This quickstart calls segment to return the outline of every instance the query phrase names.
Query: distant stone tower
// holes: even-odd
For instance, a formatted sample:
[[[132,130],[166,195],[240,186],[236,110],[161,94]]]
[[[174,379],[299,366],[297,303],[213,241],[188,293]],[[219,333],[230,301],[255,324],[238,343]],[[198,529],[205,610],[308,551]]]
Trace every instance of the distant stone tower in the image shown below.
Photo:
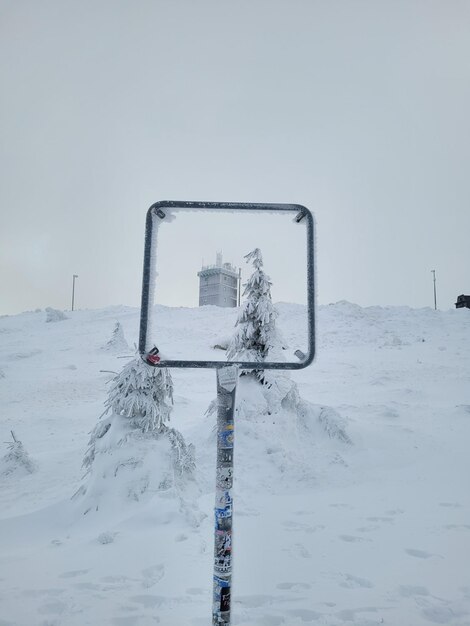
[[[236,307],[237,305],[239,274],[236,268],[229,263],[223,263],[222,258],[222,252],[217,252],[215,265],[204,266],[198,273],[199,279],[199,306],[208,305],[215,305],[223,307]]]

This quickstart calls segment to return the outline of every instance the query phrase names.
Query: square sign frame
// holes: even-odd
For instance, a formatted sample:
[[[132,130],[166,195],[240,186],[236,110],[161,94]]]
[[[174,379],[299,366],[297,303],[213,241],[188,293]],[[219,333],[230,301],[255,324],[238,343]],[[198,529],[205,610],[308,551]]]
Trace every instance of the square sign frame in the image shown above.
[[[314,270],[314,221],[312,213],[304,206],[296,204],[251,203],[176,201],[160,201],[151,205],[147,213],[146,220],[141,309],[139,343],[139,352],[142,358],[155,367],[194,368],[220,368],[236,365],[241,369],[265,369],[292,370],[303,369],[312,363],[315,355],[315,293]],[[152,282],[153,271],[152,264],[156,256],[154,233],[159,221],[166,217],[167,212],[172,210],[186,210],[224,212],[250,212],[255,213],[268,212],[291,212],[294,220],[298,223],[305,220],[307,232],[307,333],[307,355],[298,350],[299,362],[239,361],[176,360],[167,359],[154,363],[149,361],[148,357],[154,347],[148,345],[149,322],[154,301],[154,286]]]

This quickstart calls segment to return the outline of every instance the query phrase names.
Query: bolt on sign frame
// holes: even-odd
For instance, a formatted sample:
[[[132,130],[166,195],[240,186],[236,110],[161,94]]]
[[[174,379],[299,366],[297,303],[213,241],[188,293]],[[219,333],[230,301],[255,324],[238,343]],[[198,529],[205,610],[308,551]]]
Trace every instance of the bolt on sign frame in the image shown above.
[[[314,305],[314,221],[311,212],[303,205],[289,204],[167,201],[153,203],[147,212],[146,223],[140,324],[139,349],[141,357],[150,365],[157,367],[196,368],[216,368],[217,378],[217,454],[216,477],[214,556],[212,626],[229,626],[231,622],[231,596],[232,576],[233,462],[235,400],[239,369],[267,369],[292,370],[305,368],[313,361],[315,350]],[[154,234],[167,215],[178,211],[239,212],[241,219],[246,212],[256,213],[291,212],[295,222],[305,224],[307,237],[307,306],[308,340],[307,355],[298,349],[295,353],[299,361],[293,362],[269,362],[186,360],[156,359],[151,357],[159,351],[149,343],[149,322],[154,299],[153,266],[156,256]]]

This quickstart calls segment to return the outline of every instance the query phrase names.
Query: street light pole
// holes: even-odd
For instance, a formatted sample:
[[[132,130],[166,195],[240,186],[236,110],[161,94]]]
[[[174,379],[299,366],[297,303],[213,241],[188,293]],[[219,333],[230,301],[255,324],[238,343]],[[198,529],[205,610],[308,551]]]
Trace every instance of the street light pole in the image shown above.
[[[240,307],[241,299],[241,268],[239,268],[238,283],[238,307]]]
[[[71,309],[73,312],[74,308],[74,302],[75,284],[75,279],[79,277],[77,276],[79,275],[73,274],[73,278],[72,293],[72,302]]]
[[[436,291],[436,272],[435,270],[431,270],[431,273],[433,273],[433,278],[434,296],[434,309],[437,310],[437,306]]]

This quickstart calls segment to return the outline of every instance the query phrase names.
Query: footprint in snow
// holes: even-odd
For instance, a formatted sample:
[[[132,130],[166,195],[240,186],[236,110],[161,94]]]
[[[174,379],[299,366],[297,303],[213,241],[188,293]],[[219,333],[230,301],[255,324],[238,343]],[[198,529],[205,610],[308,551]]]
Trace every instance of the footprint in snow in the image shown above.
[[[298,531],[302,530],[307,531],[311,530],[311,528],[308,524],[296,522],[294,521],[288,520],[283,522],[282,521],[282,526],[287,529],[285,530],[294,531]]]
[[[76,583],[72,586],[78,590],[85,591],[83,592],[94,591],[101,591],[102,588],[98,585],[93,583],[85,582],[78,582],[80,583]]]
[[[142,570],[142,574],[144,578],[141,585],[145,588],[149,588],[153,586],[159,582],[163,578],[165,573],[165,569],[163,564],[158,564]]]
[[[456,603],[440,598],[430,596],[428,597],[415,597],[416,604],[421,607],[421,616],[428,621],[437,624],[457,624],[456,620],[465,616],[468,616],[468,612],[460,603]],[[464,622],[459,620],[458,624],[469,624],[467,620]]]
[[[163,606],[167,606],[172,602],[167,598],[162,596],[150,595],[139,595],[137,596],[133,596],[129,598],[130,601],[141,605],[146,608],[152,609]]]
[[[353,543],[365,542],[366,541],[370,542],[372,540],[366,538],[349,535],[339,535],[340,539],[346,542]]]
[[[372,582],[364,578],[357,576],[349,574],[343,574],[342,576],[344,580],[340,584],[341,587],[353,589],[362,588],[373,588],[374,586]]]
[[[206,592],[205,591],[203,588],[197,587],[193,587],[195,588],[188,588],[186,589],[186,593],[190,595],[202,595]]]
[[[287,612],[294,617],[299,618],[303,622],[311,622],[319,620],[322,616],[322,614],[308,609],[295,609]]]
[[[305,558],[311,558],[311,555],[307,548],[302,544],[297,542],[291,550],[291,553],[298,557]]]
[[[404,514],[405,511],[401,509],[397,508],[398,509],[393,509],[385,511],[385,514],[388,515],[399,515]]]
[[[242,605],[243,607],[254,608],[258,608],[267,604],[271,604],[275,602],[276,598],[268,595],[254,594],[255,595],[239,596],[235,598],[235,602]]]
[[[188,538],[186,534],[182,533],[180,533],[175,537],[175,541],[178,542],[182,542],[187,540]]]
[[[286,623],[284,618],[280,616],[276,616],[267,614],[262,616],[262,621],[259,623],[263,626],[281,626]]]
[[[116,626],[154,626],[161,623],[159,616],[147,616],[140,614],[138,615],[129,615],[120,617],[116,617],[112,619],[112,623]]]
[[[429,595],[429,591],[425,587],[421,586],[405,585],[401,585],[399,588],[399,592],[402,597],[406,597],[427,596]]]
[[[412,556],[416,558],[427,559],[437,555],[421,550],[417,549],[405,549],[405,552],[411,556]]]
[[[52,588],[48,589],[27,589],[22,591],[21,594],[26,597],[37,598],[45,596],[49,596],[56,597],[62,594],[66,590],[63,588]]]
[[[356,528],[355,530],[359,532],[364,533],[375,531],[380,529],[381,527],[378,525],[372,525],[368,526],[365,526]]]
[[[284,582],[276,585],[277,588],[283,590],[288,590],[297,592],[303,590],[310,589],[311,585],[307,583],[299,582]]]
[[[59,578],[72,578],[86,574],[89,570],[87,569],[85,570],[76,570],[65,572],[59,575]]]
[[[114,584],[121,584],[126,582],[135,580],[123,575],[107,575],[109,576],[105,576],[100,579],[102,582]]]
[[[38,607],[37,612],[42,615],[52,614],[53,615],[60,615],[64,613],[67,607],[67,605],[63,602],[57,601],[59,602],[50,602]]]

